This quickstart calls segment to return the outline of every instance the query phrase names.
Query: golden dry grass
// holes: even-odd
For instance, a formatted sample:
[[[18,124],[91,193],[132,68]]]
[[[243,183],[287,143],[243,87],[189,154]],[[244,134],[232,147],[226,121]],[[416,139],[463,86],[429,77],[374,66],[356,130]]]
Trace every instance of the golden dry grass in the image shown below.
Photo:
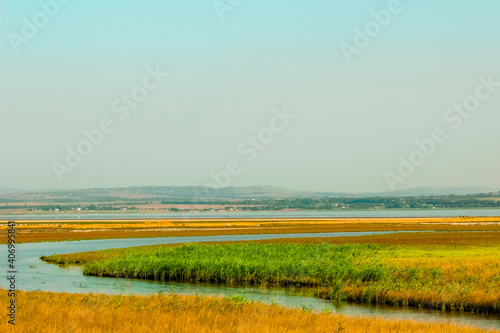
[[[162,220],[154,221],[142,221],[132,220],[100,222],[96,221],[44,221],[39,223],[24,221],[17,222],[17,242],[22,243],[33,242],[79,240],[119,238],[139,238],[162,237],[226,235],[255,234],[308,233],[357,231],[493,231],[500,231],[500,217],[473,217],[467,218],[384,218],[372,219],[368,218],[358,219],[301,220],[297,219],[275,220],[239,220],[223,221],[219,220],[187,221],[183,220],[171,221]],[[7,225],[0,225],[0,244],[5,244],[7,240],[6,234],[7,230]]]
[[[351,317],[333,314],[306,312],[296,309],[288,309],[277,306],[258,303],[247,303],[237,299],[173,295],[137,296],[118,296],[40,292],[19,292],[17,298],[17,321],[14,329],[5,319],[0,322],[0,332],[70,332],[74,333],[99,332],[277,332],[340,332],[344,333],[359,332],[398,332],[477,333],[486,331],[480,329],[454,325],[398,320],[390,320],[373,318]],[[0,298],[0,306],[5,310],[8,300],[6,293],[3,289]]]
[[[470,217],[413,217],[409,218],[405,217],[387,218],[290,218],[248,219],[244,218],[230,219],[218,219],[214,218],[198,219],[171,219],[167,220],[163,219],[150,220],[146,219],[112,219],[103,221],[88,219],[66,220],[18,220],[18,228],[52,228],[56,227],[61,228],[81,229],[118,228],[149,228],[178,226],[189,227],[224,227],[228,225],[244,227],[267,226],[302,225],[314,225],[351,224],[422,224],[459,224],[463,225],[481,223],[500,223],[500,216],[482,217]],[[0,214],[0,222],[5,224],[8,220],[2,220]],[[0,230],[6,227],[0,225]]]

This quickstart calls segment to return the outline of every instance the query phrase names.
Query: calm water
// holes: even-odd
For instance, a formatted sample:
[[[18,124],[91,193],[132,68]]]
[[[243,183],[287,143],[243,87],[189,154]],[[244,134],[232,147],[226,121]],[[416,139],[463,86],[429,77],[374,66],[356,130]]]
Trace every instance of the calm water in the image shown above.
[[[282,212],[219,212],[197,213],[109,213],[105,214],[97,213],[75,214],[66,213],[50,214],[31,214],[9,215],[0,215],[0,220],[17,220],[72,219],[94,219],[98,220],[115,219],[173,219],[222,218],[226,219],[251,218],[264,218],[268,219],[277,218],[323,218],[368,217],[379,218],[386,217],[458,217],[462,215],[473,216],[500,216],[500,209],[465,209],[461,210],[380,210],[352,211],[348,210],[338,211],[304,211]]]
[[[343,302],[337,304],[312,297],[304,297],[291,290],[283,290],[239,287],[221,286],[206,284],[169,283],[128,279],[102,278],[82,275],[79,268],[62,268],[56,265],[47,264],[38,259],[42,255],[59,254],[146,245],[193,242],[249,240],[298,237],[329,237],[354,236],[389,233],[394,232],[343,232],[336,233],[292,234],[262,235],[240,235],[197,237],[170,237],[146,239],[120,239],[19,244],[16,249],[17,288],[21,290],[36,290],[60,292],[85,293],[127,294],[147,294],[173,291],[182,294],[217,295],[229,296],[235,294],[242,295],[248,299],[294,307],[302,307],[317,310],[321,310],[327,308],[334,312],[348,315],[379,316],[387,318],[400,318],[427,321],[454,322],[458,324],[500,329],[500,316],[494,316],[453,313],[430,310],[359,305]],[[7,271],[7,263],[6,258],[0,262],[1,271]],[[0,287],[7,288],[7,279],[0,279]],[[6,245],[0,245],[0,253],[6,253]]]

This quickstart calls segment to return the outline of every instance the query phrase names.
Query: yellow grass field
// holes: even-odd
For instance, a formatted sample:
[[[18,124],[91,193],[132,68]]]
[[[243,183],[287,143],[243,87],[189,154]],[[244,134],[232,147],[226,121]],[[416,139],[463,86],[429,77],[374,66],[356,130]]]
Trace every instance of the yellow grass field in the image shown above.
[[[52,241],[84,239],[239,234],[319,232],[401,230],[461,231],[456,232],[408,233],[350,237],[278,239],[253,241],[257,243],[342,244],[381,244],[408,247],[407,251],[402,248],[395,256],[388,252],[380,258],[384,266],[415,267],[428,271],[438,268],[442,271],[441,279],[452,281],[454,275],[464,281],[468,279],[479,290],[466,294],[471,304],[492,303],[499,299],[498,293],[482,287],[489,285],[489,277],[498,276],[500,236],[500,217],[485,218],[351,219],[315,220],[159,221],[39,221],[43,225],[23,221],[17,222],[17,239],[22,242]],[[17,293],[17,324],[15,329],[4,320],[0,324],[0,332],[108,332],[113,331],[136,332],[426,332],[485,332],[479,329],[453,325],[370,318],[348,317],[335,314],[306,312],[298,309],[290,309],[258,303],[250,303],[238,298],[210,298],[194,296],[167,295],[143,296],[113,296],[21,291]],[[84,262],[119,257],[131,249],[118,249],[104,251],[55,256],[67,263]],[[414,299],[425,304],[430,299],[446,298],[448,294],[442,290],[434,294],[432,290],[427,290],[420,299],[413,297],[416,291],[413,287],[407,290],[393,291],[397,294],[383,294],[388,299]],[[354,298],[363,297],[363,286],[349,285],[342,291]],[[5,308],[8,304],[7,292],[0,290],[0,306]],[[329,288],[318,288],[318,295],[331,293]],[[2,225],[0,232],[1,241],[7,240],[1,234],[7,228]],[[155,247],[143,247],[145,252]]]
[[[219,219],[211,220],[118,220],[100,221],[86,220],[64,221],[59,220],[35,221],[16,221],[17,243],[97,239],[192,236],[255,234],[304,233],[360,231],[402,231],[406,230],[425,231],[500,231],[500,217],[468,217],[466,218],[364,218],[320,219],[271,219],[261,220],[251,219],[223,220]],[[0,221],[0,244],[6,244],[7,221]]]
[[[486,331],[476,328],[443,324],[344,316],[335,314],[307,312],[299,309],[288,309],[277,306],[245,301],[237,297],[229,298],[171,295],[137,296],[119,296],[41,292],[18,292],[17,298],[18,306],[15,328],[4,319],[0,323],[0,332],[69,332],[73,333],[122,332],[268,332],[278,333],[299,332],[335,332],[339,333],[364,332],[396,332],[477,333]],[[2,290],[0,298],[0,306],[5,309],[9,301],[6,291]]]

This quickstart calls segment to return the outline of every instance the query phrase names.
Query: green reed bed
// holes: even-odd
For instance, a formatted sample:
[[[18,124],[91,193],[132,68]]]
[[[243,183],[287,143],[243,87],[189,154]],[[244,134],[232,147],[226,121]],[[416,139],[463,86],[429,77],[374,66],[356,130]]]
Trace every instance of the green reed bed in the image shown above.
[[[83,262],[85,275],[185,282],[202,282],[257,285],[262,286],[282,286],[311,287],[316,296],[329,299],[435,308],[445,310],[454,310],[493,313],[500,313],[500,247],[460,247],[398,246],[363,244],[347,244],[343,245],[287,243],[231,243],[225,244],[192,244],[113,250],[102,254],[101,260],[96,252]],[[58,262],[58,255],[44,259],[53,262]],[[64,262],[71,262],[71,258],[64,258]]]
[[[372,259],[366,260],[368,252],[376,251],[381,246],[371,245],[350,245],[334,246],[325,244],[321,245],[287,244],[248,244],[218,245],[188,244],[175,247],[162,247],[151,253],[133,252],[121,258],[100,262],[92,262],[85,265],[84,274],[90,275],[190,282],[238,283],[257,284],[311,286],[326,285],[342,280],[376,281],[384,277],[386,272],[382,264]]]

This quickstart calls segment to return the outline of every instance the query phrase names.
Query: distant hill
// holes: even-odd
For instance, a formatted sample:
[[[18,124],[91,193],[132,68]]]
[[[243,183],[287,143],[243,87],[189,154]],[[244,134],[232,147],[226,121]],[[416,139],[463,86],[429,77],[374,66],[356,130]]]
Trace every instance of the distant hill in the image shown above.
[[[6,188],[0,187],[0,194],[5,194],[20,193],[24,193],[27,191],[23,190],[9,188]]]
[[[431,196],[454,195],[468,195],[472,194],[485,193],[498,192],[498,189],[477,187],[446,187],[442,188],[434,187],[419,187],[405,190],[401,190],[390,192],[386,192],[375,194],[381,196]]]
[[[475,187],[448,187],[444,188],[424,187],[389,192],[371,193],[316,192],[310,191],[291,190],[277,187],[265,186],[230,187],[217,189],[201,186],[131,186],[133,187],[101,188],[66,190],[52,190],[26,191],[7,188],[0,188],[0,196],[4,198],[13,197],[20,199],[23,197],[52,199],[57,198],[74,201],[78,200],[107,199],[111,200],[118,199],[133,199],[192,198],[235,199],[298,198],[308,198],[335,197],[339,198],[354,197],[392,197],[425,196],[462,195],[484,193],[498,192],[499,189]]]

